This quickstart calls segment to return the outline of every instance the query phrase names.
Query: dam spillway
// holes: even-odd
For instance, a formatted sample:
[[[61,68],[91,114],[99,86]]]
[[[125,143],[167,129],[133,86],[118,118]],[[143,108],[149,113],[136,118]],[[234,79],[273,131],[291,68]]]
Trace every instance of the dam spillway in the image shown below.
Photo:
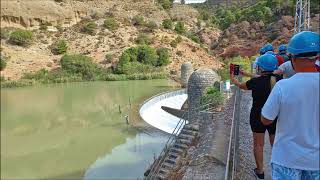
[[[174,130],[180,120],[181,119],[168,113],[160,107],[164,106],[176,109],[181,109],[182,106],[187,99],[187,93],[185,89],[181,89],[183,90],[179,90],[171,92],[164,93],[153,97],[148,100],[146,100],[139,110],[140,115],[144,121],[154,127],[171,134]]]

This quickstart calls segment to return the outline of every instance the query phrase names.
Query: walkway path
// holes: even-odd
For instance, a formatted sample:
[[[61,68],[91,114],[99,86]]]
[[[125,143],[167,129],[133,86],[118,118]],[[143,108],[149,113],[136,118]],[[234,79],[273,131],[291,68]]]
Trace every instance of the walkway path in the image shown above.
[[[254,180],[255,178],[252,173],[252,169],[256,168],[255,167],[255,163],[253,153],[253,140],[249,122],[250,112],[252,101],[251,93],[249,92],[243,92],[242,94],[240,115],[239,142],[239,164],[237,176],[237,179],[242,180]],[[269,139],[267,133],[266,133],[264,153],[265,175],[265,179],[267,180],[271,180],[270,169],[270,164],[271,148],[269,143]]]

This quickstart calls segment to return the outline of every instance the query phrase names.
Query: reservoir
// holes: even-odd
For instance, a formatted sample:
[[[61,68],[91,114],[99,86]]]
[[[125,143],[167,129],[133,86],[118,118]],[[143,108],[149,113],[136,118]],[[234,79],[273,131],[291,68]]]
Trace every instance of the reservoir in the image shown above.
[[[109,179],[142,179],[145,170],[162,149],[168,138],[167,134],[149,126],[139,117],[139,106],[148,98],[159,93],[176,89],[176,83],[169,80],[146,80],[142,81],[89,82],[61,84],[53,85],[6,89],[1,89],[1,179]],[[129,120],[129,125],[125,122]]]

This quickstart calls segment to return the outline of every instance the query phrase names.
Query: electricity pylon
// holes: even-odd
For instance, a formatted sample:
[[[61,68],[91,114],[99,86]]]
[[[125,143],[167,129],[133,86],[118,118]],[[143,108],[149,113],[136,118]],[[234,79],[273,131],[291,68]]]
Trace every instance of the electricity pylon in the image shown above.
[[[309,30],[310,28],[310,0],[297,0],[296,4],[295,21],[294,32],[295,34],[305,30]]]

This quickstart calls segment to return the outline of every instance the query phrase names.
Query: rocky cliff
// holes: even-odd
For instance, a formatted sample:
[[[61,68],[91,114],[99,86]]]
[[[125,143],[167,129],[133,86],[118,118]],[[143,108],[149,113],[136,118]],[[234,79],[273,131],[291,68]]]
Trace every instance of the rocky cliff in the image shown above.
[[[106,14],[111,14],[121,18],[131,17],[137,14],[142,14],[147,16],[152,19],[158,19],[167,16],[165,12],[160,11],[151,1],[145,0],[128,0],[124,1],[118,0],[43,0],[39,1],[31,0],[1,0],[1,27],[15,27],[33,29],[37,29],[42,24],[47,24],[53,27],[57,26],[70,27],[76,24],[89,16],[102,16]]]

